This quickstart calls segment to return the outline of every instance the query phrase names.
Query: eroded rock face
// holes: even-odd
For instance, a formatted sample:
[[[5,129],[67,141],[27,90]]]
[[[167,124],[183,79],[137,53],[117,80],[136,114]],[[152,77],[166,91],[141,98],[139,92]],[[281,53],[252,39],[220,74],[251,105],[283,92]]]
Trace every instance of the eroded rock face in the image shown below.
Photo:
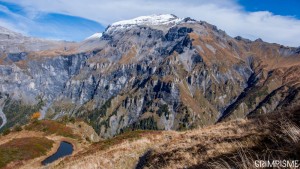
[[[164,24],[132,24],[126,26],[118,24],[109,27],[99,40],[93,40],[94,49],[85,52],[62,55],[41,56],[35,53],[11,53],[1,57],[0,74],[1,93],[7,93],[10,98],[22,100],[23,104],[37,104],[39,98],[44,102],[41,108],[41,113],[47,118],[55,119],[65,115],[79,117],[90,123],[101,137],[110,137],[130,129],[152,129],[177,130],[212,124],[218,121],[244,116],[255,113],[266,113],[298,101],[298,82],[300,57],[297,48],[289,48],[274,44],[270,44],[260,41],[253,42],[240,37],[234,38],[229,37],[226,33],[205,22],[200,22],[189,19],[182,19],[170,17]],[[92,43],[85,42],[81,44],[85,47]]]

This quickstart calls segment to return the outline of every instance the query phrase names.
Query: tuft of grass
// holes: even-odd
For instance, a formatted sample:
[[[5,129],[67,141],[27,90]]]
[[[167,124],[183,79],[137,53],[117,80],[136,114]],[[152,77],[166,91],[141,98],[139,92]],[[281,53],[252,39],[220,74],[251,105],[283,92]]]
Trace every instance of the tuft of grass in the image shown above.
[[[44,137],[30,137],[26,138],[22,138],[14,139],[4,144],[0,145],[0,168],[5,167],[8,163],[13,162],[15,162],[23,160],[28,160],[45,155],[52,147],[54,142]]]
[[[66,137],[75,138],[73,139],[78,139],[81,137],[73,133],[72,129],[68,127],[64,124],[59,123],[59,122],[48,120],[43,120],[41,121],[34,121],[25,127],[26,130],[37,131],[45,132],[47,134],[54,134]]]

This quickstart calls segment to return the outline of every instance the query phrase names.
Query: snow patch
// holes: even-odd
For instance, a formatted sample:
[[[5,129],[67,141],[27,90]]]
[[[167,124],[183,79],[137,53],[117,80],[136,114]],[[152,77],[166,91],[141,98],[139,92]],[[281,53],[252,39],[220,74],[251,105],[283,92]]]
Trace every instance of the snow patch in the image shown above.
[[[141,16],[130,20],[126,20],[113,23],[111,26],[115,26],[130,25],[159,25],[163,24],[176,23],[181,21],[183,20],[179,18],[174,15],[169,14],[165,14],[163,15],[159,15]]]
[[[170,14],[162,14],[158,15],[142,16],[133,19],[120,21],[118,22],[113,23],[108,29],[108,31],[122,29],[130,28],[130,27],[138,25],[144,25],[148,26],[153,25],[173,25],[181,23],[184,19],[185,18],[178,18],[177,16]]]
[[[98,39],[102,37],[102,33],[98,33],[98,32],[86,38],[85,40],[89,40]]]

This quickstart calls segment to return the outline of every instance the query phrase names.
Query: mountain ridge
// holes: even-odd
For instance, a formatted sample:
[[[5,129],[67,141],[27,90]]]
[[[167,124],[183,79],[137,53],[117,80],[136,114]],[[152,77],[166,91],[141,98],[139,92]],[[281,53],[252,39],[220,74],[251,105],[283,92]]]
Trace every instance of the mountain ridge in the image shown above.
[[[286,102],[297,103],[299,86],[298,75],[300,62],[298,49],[286,47],[261,41],[249,41],[242,38],[232,38],[223,31],[212,25],[202,21],[195,21],[189,18],[182,19],[177,23],[172,21],[179,21],[175,16],[168,15],[167,19],[162,19],[166,24],[146,25],[143,17],[138,20],[143,24],[132,24],[124,29],[113,29],[109,26],[99,39],[85,41],[76,45],[72,48],[31,52],[11,53],[2,56],[0,71],[1,95],[3,111],[8,117],[6,127],[10,127],[16,124],[19,119],[27,119],[30,114],[36,111],[45,111],[45,118],[54,119],[70,116],[83,119],[93,126],[99,135],[105,139],[128,130],[137,129],[182,130],[213,124],[217,121],[245,117],[249,114],[262,114],[286,107]],[[17,119],[10,115],[14,113],[16,105],[20,109],[25,106],[29,113],[19,113]]]

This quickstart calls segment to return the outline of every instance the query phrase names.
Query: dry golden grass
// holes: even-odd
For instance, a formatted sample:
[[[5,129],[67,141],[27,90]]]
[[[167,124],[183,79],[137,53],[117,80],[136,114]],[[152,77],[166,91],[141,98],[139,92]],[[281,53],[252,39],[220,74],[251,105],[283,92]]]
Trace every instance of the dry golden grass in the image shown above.
[[[134,45],[129,51],[128,53],[123,55],[119,62],[119,64],[127,64],[131,62],[135,57],[137,54],[136,48]]]
[[[75,147],[75,151],[73,155],[57,161],[46,167],[49,168],[98,168],[109,169],[150,168],[211,168],[215,169],[222,168],[254,168],[254,161],[258,159],[262,160],[271,159],[288,159],[299,158],[300,150],[299,144],[300,138],[300,130],[299,125],[300,113],[300,109],[295,111],[277,112],[272,114],[256,116],[249,119],[240,119],[221,123],[203,128],[196,129],[183,132],[167,131],[137,131],[127,132],[123,134],[107,140],[102,140],[96,143],[84,145],[77,140],[73,140]],[[55,140],[51,135],[46,137]],[[9,140],[2,142],[3,144]],[[56,139],[61,140],[62,138]]]
[[[182,101],[184,104],[185,105],[191,109],[196,113],[199,114],[199,113],[204,111],[202,107],[199,106],[199,102],[198,104],[197,102],[193,97],[189,88],[188,85],[183,82],[183,83],[179,85],[180,95],[180,97]]]
[[[254,161],[258,159],[262,160],[267,159],[290,159],[294,157],[298,157],[300,150],[299,144],[300,136],[299,119],[300,111],[282,113],[277,113],[256,117],[246,120],[241,119],[217,124],[206,127],[183,132],[167,131],[154,132],[146,131],[129,132],[119,136],[93,144],[86,149],[60,162],[53,163],[49,168],[103,168],[107,169],[146,168],[215,168],[230,168],[234,167],[243,169],[250,168],[254,168]]]
[[[255,168],[254,161],[258,160],[299,159],[300,148],[299,146],[300,130],[299,125],[300,109],[295,111],[286,113],[277,113],[266,116],[266,115],[247,120],[242,120],[232,121],[205,128],[201,130],[197,130],[186,132],[183,139],[173,140],[153,150],[145,159],[146,159],[141,168],[240,168],[244,169],[251,168]]]
[[[159,142],[165,142],[170,138],[166,135],[177,135],[173,132],[145,131],[135,131],[120,135],[108,140],[101,141],[92,145],[86,150],[64,160],[59,163],[55,163],[48,167],[53,168],[101,168],[105,169],[114,168],[119,169],[130,168],[134,168],[140,156],[142,156],[144,152],[153,147],[159,145]]]

